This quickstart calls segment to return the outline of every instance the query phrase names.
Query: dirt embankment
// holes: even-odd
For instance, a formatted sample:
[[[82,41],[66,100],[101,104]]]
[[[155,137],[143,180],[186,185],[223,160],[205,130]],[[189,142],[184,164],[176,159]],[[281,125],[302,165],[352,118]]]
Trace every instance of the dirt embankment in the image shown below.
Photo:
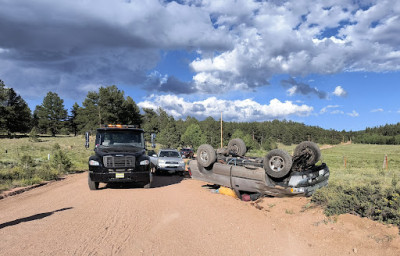
[[[400,238],[398,229],[365,219],[350,215],[343,215],[336,218],[327,218],[319,208],[313,208],[307,198],[264,198],[255,202],[245,202],[226,196],[212,193],[201,186],[206,183],[174,176],[157,176],[153,188],[149,189],[122,187],[104,187],[97,191],[89,191],[87,184],[87,172],[69,176],[62,181],[54,182],[27,192],[0,200],[0,255],[220,255],[396,255],[400,255]]]

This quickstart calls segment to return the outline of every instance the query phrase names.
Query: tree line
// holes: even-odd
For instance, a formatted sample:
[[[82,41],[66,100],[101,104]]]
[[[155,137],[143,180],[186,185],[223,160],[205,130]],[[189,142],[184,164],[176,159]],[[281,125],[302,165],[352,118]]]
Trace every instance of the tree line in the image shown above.
[[[146,131],[146,139],[150,141],[150,133],[156,133],[158,143],[168,147],[192,146],[196,148],[205,142],[219,148],[221,142],[220,125],[220,120],[209,117],[201,121],[189,116],[184,120],[176,120],[162,108],[155,110],[145,108],[141,111],[132,98],[126,95],[114,85],[100,88],[96,91],[89,91],[81,105],[75,103],[69,111],[65,108],[63,99],[53,92],[48,92],[44,98],[42,104],[37,106],[32,113],[27,104],[12,88],[7,88],[0,79],[0,133],[10,136],[15,133],[34,133],[49,134],[53,136],[60,134],[81,134],[87,131],[93,132],[102,124],[118,124],[138,125]],[[323,144],[336,144],[351,140],[358,143],[391,144],[400,144],[400,124],[373,128],[368,128],[364,131],[352,132],[328,130],[315,126],[308,126],[301,123],[283,120],[275,120],[262,122],[223,122],[223,141],[225,146],[231,138],[241,137],[250,149],[263,149],[268,150],[275,147],[278,142],[288,145],[300,143],[301,141],[308,140]]]

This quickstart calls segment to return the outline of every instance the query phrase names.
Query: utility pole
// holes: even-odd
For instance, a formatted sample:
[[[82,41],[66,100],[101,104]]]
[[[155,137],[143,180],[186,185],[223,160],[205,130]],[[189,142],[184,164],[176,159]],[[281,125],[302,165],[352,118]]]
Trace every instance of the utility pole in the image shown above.
[[[221,121],[220,125],[221,129],[221,148],[223,148],[223,126],[222,115],[222,111],[221,114]]]

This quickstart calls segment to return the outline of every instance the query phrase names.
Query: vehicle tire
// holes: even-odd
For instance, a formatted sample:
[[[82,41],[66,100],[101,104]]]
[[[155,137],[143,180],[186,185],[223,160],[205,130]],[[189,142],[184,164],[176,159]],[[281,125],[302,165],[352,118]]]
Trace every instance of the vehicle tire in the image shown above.
[[[307,155],[308,157],[306,164],[309,166],[315,165],[320,159],[321,155],[321,152],[317,144],[313,142],[307,141],[303,141],[305,142],[301,142],[295,149],[294,152],[294,156],[297,157],[304,155]]]
[[[281,178],[285,176],[290,172],[292,165],[292,159],[291,157],[286,151],[278,149],[273,149],[275,150],[272,150],[265,156],[264,161],[264,168],[266,172],[270,177],[277,178]]]
[[[244,156],[247,150],[246,146],[243,140],[239,138],[235,138],[235,139],[230,140],[228,144],[228,151],[237,155],[238,156]]]
[[[143,185],[143,188],[147,189],[151,188],[151,186],[153,179],[153,174],[151,171],[149,174],[150,176],[149,183]]]
[[[99,187],[99,182],[95,182],[91,180],[89,174],[88,177],[88,183],[90,190],[97,190]]]
[[[197,162],[202,166],[206,168],[211,166],[216,160],[217,159],[215,150],[214,149],[211,145],[207,144],[200,145],[197,151]]]

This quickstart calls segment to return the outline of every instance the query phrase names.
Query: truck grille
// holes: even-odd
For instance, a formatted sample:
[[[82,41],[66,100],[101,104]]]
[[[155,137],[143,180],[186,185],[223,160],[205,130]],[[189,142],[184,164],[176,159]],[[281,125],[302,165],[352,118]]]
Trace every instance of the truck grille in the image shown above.
[[[104,156],[103,159],[104,166],[108,168],[117,168],[134,167],[135,165],[135,157],[133,156]]]

